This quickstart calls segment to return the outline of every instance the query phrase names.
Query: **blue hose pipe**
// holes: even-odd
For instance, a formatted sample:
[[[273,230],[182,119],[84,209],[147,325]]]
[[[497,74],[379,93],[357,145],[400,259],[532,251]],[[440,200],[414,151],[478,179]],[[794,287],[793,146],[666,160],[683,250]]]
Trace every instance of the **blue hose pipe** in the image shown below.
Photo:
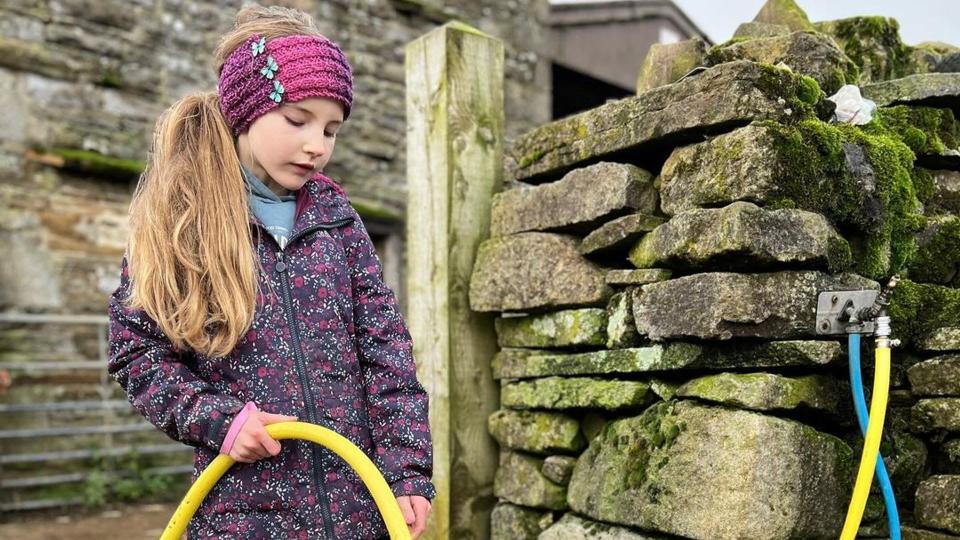
[[[848,348],[851,389],[856,414],[861,434],[865,436],[869,420],[869,414],[863,389],[860,359],[860,351],[861,335],[856,333],[849,333],[848,338]],[[901,540],[900,522],[893,488],[882,457],[878,456],[876,463],[876,474],[883,497],[885,505],[888,524],[891,540]]]

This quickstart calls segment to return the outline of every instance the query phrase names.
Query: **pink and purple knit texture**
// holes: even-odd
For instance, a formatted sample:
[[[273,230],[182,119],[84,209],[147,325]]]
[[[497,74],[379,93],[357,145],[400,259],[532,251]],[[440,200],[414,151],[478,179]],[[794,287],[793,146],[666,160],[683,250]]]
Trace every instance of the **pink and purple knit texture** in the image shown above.
[[[339,102],[344,108],[344,120],[349,116],[352,104],[352,70],[342,50],[326,37],[314,35],[292,35],[266,40],[255,34],[230,54],[222,68],[218,84],[220,107],[234,134],[242,134],[259,117],[286,102],[293,102],[313,97],[327,98]]]

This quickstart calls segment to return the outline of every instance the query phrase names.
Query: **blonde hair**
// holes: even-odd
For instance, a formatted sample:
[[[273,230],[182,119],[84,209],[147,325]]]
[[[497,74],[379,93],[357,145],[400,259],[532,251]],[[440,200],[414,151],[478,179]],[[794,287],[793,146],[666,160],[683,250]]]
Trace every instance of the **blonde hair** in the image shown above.
[[[188,348],[206,356],[217,357],[227,356],[253,321],[257,300],[260,266],[254,250],[246,188],[234,137],[219,107],[216,91],[188,94],[168,108],[159,118],[154,129],[151,155],[135,191],[129,210],[128,269],[132,290],[125,303],[129,308],[143,309],[156,323],[177,350]],[[284,7],[248,5],[237,13],[233,29],[221,38],[214,54],[214,70],[218,76],[229,54],[254,33],[269,39],[280,36],[319,33],[308,14]]]

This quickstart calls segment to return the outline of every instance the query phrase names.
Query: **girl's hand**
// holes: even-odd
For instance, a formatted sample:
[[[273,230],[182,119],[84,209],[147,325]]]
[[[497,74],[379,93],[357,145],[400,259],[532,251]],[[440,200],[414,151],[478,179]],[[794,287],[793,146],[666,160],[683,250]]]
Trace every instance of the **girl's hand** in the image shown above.
[[[396,497],[398,502],[406,523],[410,529],[410,534],[414,540],[424,531],[426,523],[427,516],[431,508],[431,504],[429,500],[421,496],[412,495]]]
[[[275,422],[296,421],[297,417],[267,413],[260,411],[253,411],[247,418],[233,443],[228,455],[237,462],[251,463],[260,459],[277,455],[281,449],[280,443],[268,435],[264,427]]]

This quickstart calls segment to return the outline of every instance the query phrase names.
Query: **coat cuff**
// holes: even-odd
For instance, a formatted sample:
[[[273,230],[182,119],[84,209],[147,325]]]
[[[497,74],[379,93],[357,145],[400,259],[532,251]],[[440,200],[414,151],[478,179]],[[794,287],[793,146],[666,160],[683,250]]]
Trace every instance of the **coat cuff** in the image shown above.
[[[206,420],[207,424],[206,429],[202,431],[203,434],[197,442],[207,447],[219,452],[225,438],[232,423],[231,421],[243,408],[245,404],[234,397],[230,396],[225,399],[218,399],[218,406],[210,414]]]
[[[428,478],[421,476],[415,476],[413,477],[405,478],[390,484],[391,490],[396,497],[414,495],[418,495],[431,500],[436,497],[436,490],[432,483]]]

